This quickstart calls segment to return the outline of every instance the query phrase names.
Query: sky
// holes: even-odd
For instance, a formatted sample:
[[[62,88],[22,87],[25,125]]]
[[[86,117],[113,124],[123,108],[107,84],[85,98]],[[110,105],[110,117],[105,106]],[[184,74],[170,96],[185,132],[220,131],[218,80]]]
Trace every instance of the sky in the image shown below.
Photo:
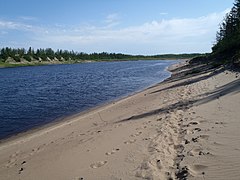
[[[234,0],[135,0],[0,0],[0,47],[26,48],[30,47],[37,48],[45,48],[73,50],[79,52],[91,53],[96,52],[101,52],[150,55],[172,53],[200,53],[211,52],[211,48],[215,41],[216,33],[222,20],[227,12],[232,8]]]

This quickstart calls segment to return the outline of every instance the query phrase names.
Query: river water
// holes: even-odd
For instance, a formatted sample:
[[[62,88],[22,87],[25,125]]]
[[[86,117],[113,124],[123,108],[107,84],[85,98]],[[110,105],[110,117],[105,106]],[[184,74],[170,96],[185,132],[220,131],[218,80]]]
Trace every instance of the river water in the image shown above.
[[[109,102],[128,95],[160,82],[169,77],[170,73],[164,69],[177,61],[146,60],[146,61],[133,61],[111,62],[84,63],[80,64],[60,65],[37,66],[33,67],[5,68],[0,69],[0,139],[2,139],[18,133],[26,131],[32,128],[47,124],[63,117],[69,116],[94,107],[101,104]]]

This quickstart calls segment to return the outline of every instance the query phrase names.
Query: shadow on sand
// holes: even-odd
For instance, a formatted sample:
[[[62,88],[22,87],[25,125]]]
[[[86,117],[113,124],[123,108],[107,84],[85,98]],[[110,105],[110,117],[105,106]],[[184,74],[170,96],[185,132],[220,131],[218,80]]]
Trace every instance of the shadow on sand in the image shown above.
[[[167,90],[174,88],[181,87],[179,86],[184,86],[192,84],[206,79],[211,78],[211,77],[216,75],[224,71],[224,69],[218,69],[214,71],[209,74],[195,78],[190,80],[186,80],[182,82],[175,84],[169,87],[165,88],[155,91],[154,91],[149,94],[154,94],[162,91]],[[186,79],[190,77],[188,76],[186,77],[183,78],[183,77],[180,79]],[[196,75],[200,75],[204,73],[199,73]],[[203,72],[206,73],[206,71]],[[172,82],[171,79],[170,82]],[[166,82],[168,82],[167,80]]]
[[[181,101],[178,102],[167,106],[162,108],[157,109],[141,114],[135,115],[125,119],[123,119],[115,123],[117,123],[124,122],[133,120],[137,120],[151,116],[156,115],[160,113],[166,113],[171,111],[172,110],[177,110],[175,109],[182,110],[187,109],[191,107],[207,103],[214,100],[219,99],[219,98],[227,95],[239,93],[240,91],[240,79],[238,79],[234,81],[220,87],[216,88],[217,89],[211,92],[199,95],[195,100],[191,100]],[[213,75],[208,75],[208,76],[195,79],[195,80],[189,82],[181,83],[173,86],[175,87],[171,87],[164,89],[160,90],[160,91],[172,88],[186,85],[192,83],[197,82],[200,80],[206,79],[212,76]]]

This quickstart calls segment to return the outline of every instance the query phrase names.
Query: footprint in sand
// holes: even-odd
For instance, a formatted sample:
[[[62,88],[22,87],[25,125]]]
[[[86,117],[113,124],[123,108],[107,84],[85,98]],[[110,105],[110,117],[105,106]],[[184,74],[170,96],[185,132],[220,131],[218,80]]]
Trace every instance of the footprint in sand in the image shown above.
[[[187,179],[187,178],[189,174],[189,168],[186,166],[182,168],[177,171],[176,174],[177,179]]]
[[[200,135],[200,139],[208,140],[210,136],[208,135]]]
[[[34,154],[39,152],[41,150],[41,146],[35,148],[33,148],[31,154],[30,152],[30,156],[34,155]]]
[[[102,132],[103,131],[100,130],[92,132],[91,131],[90,135],[98,134]]]
[[[17,159],[13,158],[11,158],[5,166],[8,168],[13,167],[15,164],[16,166]]]
[[[203,129],[199,128],[194,128],[192,131],[192,133],[199,132]]]
[[[194,138],[194,137],[191,139],[193,143],[194,141],[194,143],[198,142],[199,136],[197,137]]]
[[[115,125],[114,128],[117,128],[122,126],[121,122],[120,124]]]
[[[199,122],[194,121],[189,123],[188,122],[187,127],[194,125],[194,126],[199,124]]]
[[[103,166],[108,162],[106,161],[101,161],[94,163],[89,166],[94,169],[99,168]]]
[[[152,139],[153,138],[148,137],[141,139],[147,141]]]
[[[124,144],[131,144],[136,142],[136,139],[132,139],[134,140],[129,140],[124,142]]]
[[[132,137],[136,137],[141,135],[142,133],[143,132],[138,132],[135,134],[129,136]]]
[[[84,180],[84,178],[82,177],[77,177],[73,178],[73,180]]]
[[[204,176],[205,172],[204,172],[208,167],[208,166],[197,164],[195,165],[193,165],[189,167],[190,173],[194,175],[198,175],[203,174]]]
[[[196,114],[196,112],[189,112],[189,116],[190,115]]]
[[[149,122],[144,122],[143,125],[147,125],[153,122],[151,121],[147,121]]]
[[[18,172],[18,174],[21,174],[23,172],[24,168],[20,168]]]
[[[20,173],[24,172],[22,171],[26,169],[23,167],[21,167],[18,172],[18,174],[22,174]],[[27,161],[24,161],[20,164],[23,166],[25,166],[26,162]]]
[[[121,149],[118,148],[117,149],[113,149],[111,152],[107,152],[104,154],[108,155],[111,155],[115,153]]]
[[[18,161],[18,155],[22,152],[18,151],[16,152],[10,156],[10,158],[5,166],[8,168],[13,167],[15,164],[16,166],[17,159]]]
[[[188,152],[186,153],[190,156],[194,156],[201,155],[203,154],[200,152],[203,152],[203,149],[199,147],[196,147],[192,149]]]
[[[227,123],[221,122],[215,122],[216,125],[223,125]]]

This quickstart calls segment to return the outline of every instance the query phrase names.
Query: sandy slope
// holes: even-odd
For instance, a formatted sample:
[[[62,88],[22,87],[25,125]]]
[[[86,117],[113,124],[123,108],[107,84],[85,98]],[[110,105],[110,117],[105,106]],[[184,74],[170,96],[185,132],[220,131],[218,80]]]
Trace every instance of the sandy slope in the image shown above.
[[[234,73],[228,71],[202,72],[194,75],[183,76],[185,70],[178,69],[177,75],[167,81],[128,98],[97,109],[83,115],[77,116],[55,125],[0,144],[0,179],[37,179],[55,179],[59,180],[74,179],[124,179],[183,179],[187,177],[191,179],[239,179],[240,175],[240,125],[240,78]]]

